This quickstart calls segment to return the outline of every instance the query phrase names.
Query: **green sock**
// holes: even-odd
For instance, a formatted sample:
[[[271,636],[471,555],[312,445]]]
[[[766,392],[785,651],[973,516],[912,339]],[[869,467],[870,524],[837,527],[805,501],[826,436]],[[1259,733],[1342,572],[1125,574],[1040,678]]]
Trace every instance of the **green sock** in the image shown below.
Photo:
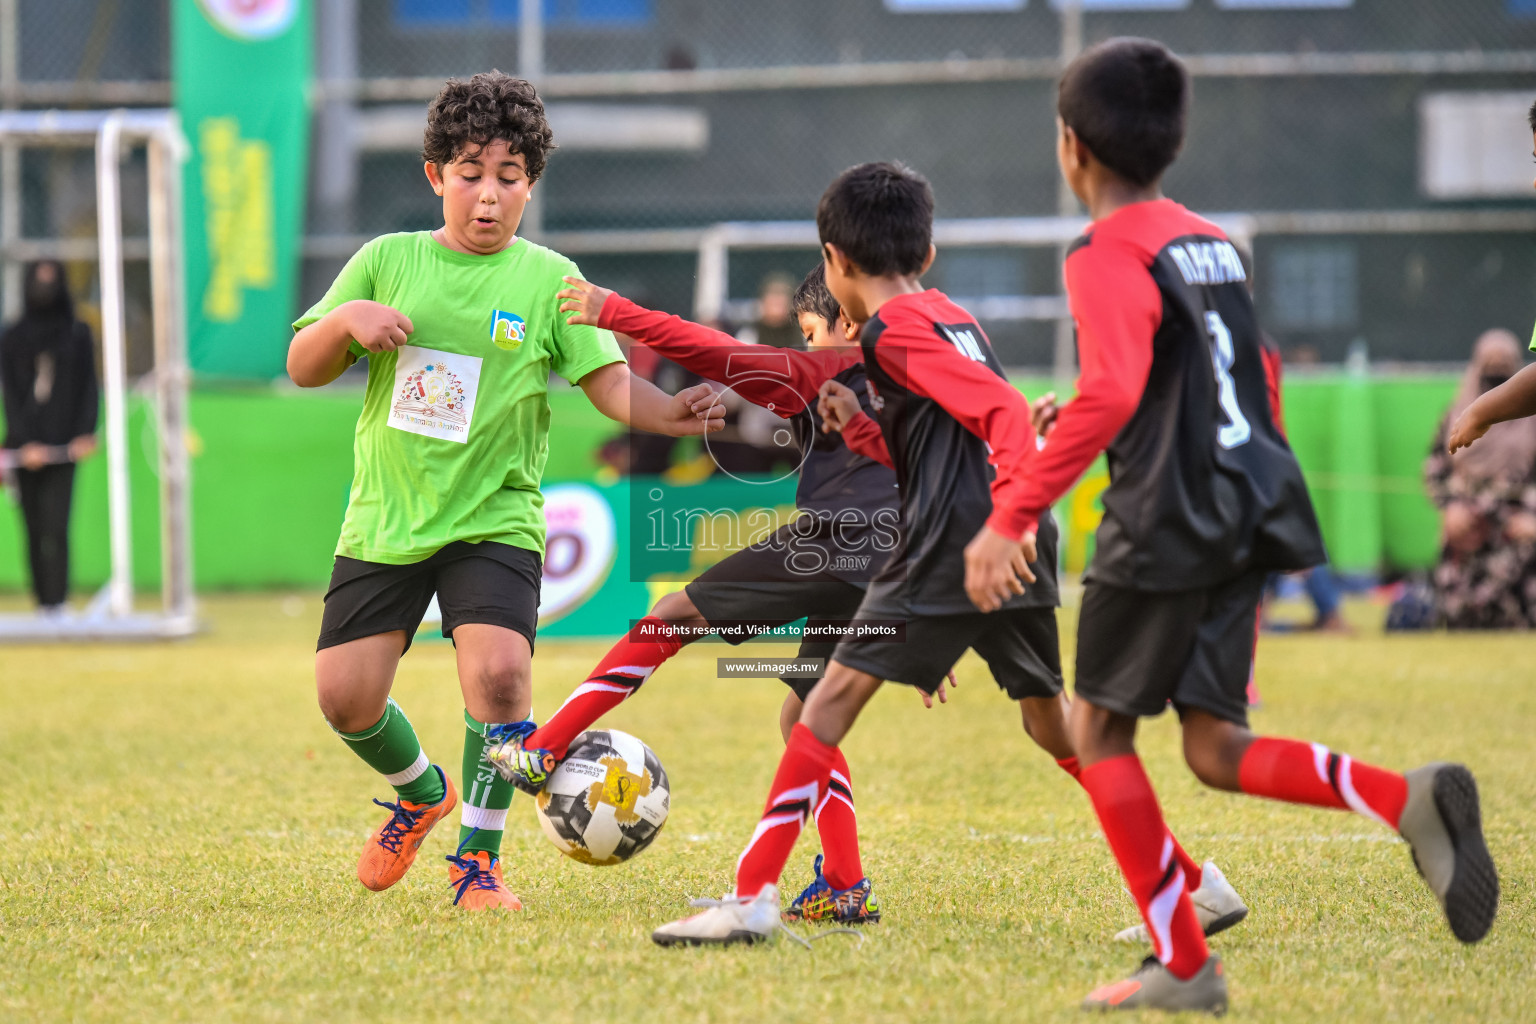
[[[486,760],[486,754],[492,744],[485,737],[486,731],[495,727],[496,723],[479,723],[465,711],[466,730],[463,757],[463,782],[464,790],[459,837],[460,855],[473,851],[486,851],[494,857],[499,855],[507,812],[515,791],[512,783],[504,780]]]
[[[443,779],[432,767],[409,721],[397,703],[390,697],[382,718],[371,727],[356,733],[338,733],[342,740],[367,764],[385,776],[401,799],[417,803],[433,804],[443,799],[445,792]]]

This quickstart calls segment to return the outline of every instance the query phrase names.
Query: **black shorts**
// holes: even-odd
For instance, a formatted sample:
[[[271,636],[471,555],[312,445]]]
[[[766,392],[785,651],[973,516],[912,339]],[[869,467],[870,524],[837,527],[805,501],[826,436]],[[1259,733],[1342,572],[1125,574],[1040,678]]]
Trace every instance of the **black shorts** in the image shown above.
[[[836,662],[888,681],[912,685],[931,695],[967,648],[975,650],[987,664],[998,686],[1013,700],[1056,696],[1062,692],[1059,641],[1054,608],[1044,607],[906,618],[904,642],[889,642],[876,639],[843,640],[833,653]],[[861,618],[887,620],[882,616],[870,616],[867,609]]]
[[[396,630],[405,631],[407,651],[435,592],[438,597],[444,637],[451,637],[456,626],[468,623],[502,626],[521,633],[533,647],[536,632],[542,573],[539,553],[510,545],[490,541],[478,543],[452,542],[423,561],[401,565],[378,563],[337,556],[325,601],[317,650]]]
[[[1212,587],[1180,592],[1151,592],[1087,582],[1079,622],[1075,694],[1097,706],[1129,716],[1150,717],[1160,714],[1171,701],[1177,710],[1198,709],[1242,726],[1247,724],[1247,689],[1253,661],[1258,612],[1267,573],[1258,571]]]
[[[805,618],[809,626],[828,621],[853,620],[863,599],[864,589],[825,572],[807,575],[796,574],[786,567],[784,553],[755,546],[742,549],[715,564],[686,586],[685,592],[699,613],[712,627],[742,624],[777,627]],[[830,658],[837,641],[807,638],[801,641],[798,658]],[[783,681],[803,701],[820,677],[783,677]],[[720,637],[734,646],[750,638],[744,633],[723,633]]]

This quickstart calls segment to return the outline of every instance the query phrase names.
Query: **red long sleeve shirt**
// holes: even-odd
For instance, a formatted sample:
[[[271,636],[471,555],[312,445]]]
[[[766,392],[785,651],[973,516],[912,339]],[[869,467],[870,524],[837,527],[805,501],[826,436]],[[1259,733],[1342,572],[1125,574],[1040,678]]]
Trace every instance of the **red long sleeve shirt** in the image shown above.
[[[1006,380],[990,349],[978,345],[974,332],[979,331],[969,314],[935,289],[889,300],[877,312],[882,326],[873,349],[881,369],[904,389],[936,403],[966,430],[986,442],[989,450],[988,461],[996,471],[991,486],[993,510],[986,525],[1012,539],[1018,539],[1037,526],[1039,515],[1026,505],[1026,487],[1037,451],[1028,400]]]

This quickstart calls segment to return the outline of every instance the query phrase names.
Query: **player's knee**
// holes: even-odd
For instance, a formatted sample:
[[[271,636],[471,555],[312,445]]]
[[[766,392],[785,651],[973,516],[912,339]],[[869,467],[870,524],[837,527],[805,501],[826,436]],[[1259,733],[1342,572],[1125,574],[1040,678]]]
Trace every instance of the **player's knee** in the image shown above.
[[[1252,734],[1239,726],[1204,716],[1204,720],[1194,721],[1186,719],[1183,732],[1183,749],[1186,762],[1194,775],[1204,784],[1221,790],[1238,791],[1239,765]]]
[[[498,701],[510,701],[527,690],[530,676],[529,660],[512,651],[498,651],[481,658],[474,668],[474,678],[480,690],[488,696]]]
[[[327,681],[321,681],[317,686],[317,702],[324,718],[333,729],[342,733],[355,733],[363,731],[377,722],[382,714],[382,709],[376,709],[365,706],[366,702],[359,700],[357,694],[349,689]]]
[[[651,611],[651,616],[670,622],[699,618],[699,613],[685,591],[677,591],[666,595],[656,602]]]

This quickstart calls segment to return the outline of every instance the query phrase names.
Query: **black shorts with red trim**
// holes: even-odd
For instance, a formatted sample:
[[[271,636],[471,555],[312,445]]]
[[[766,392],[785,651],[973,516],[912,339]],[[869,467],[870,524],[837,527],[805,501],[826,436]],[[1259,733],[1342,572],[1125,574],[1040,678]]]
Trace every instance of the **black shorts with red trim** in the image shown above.
[[[423,561],[401,565],[377,563],[337,555],[325,601],[317,650],[396,630],[404,631],[408,650],[434,593],[438,596],[443,636],[450,639],[456,626],[473,623],[501,626],[522,634],[533,648],[537,626],[543,561],[537,552],[496,542],[452,542]]]
[[[713,627],[750,626],[773,628],[806,618],[808,628],[833,621],[845,622],[854,618],[866,591],[826,571],[799,573],[791,569],[782,551],[756,545],[741,549],[715,564],[687,585],[685,592],[701,616]],[[800,644],[798,657],[827,659],[831,657],[837,641],[807,637]],[[784,676],[782,680],[803,701],[819,680],[820,676]],[[737,645],[750,638],[748,633],[733,630],[719,634],[728,644]]]
[[[1247,689],[1253,662],[1256,620],[1268,572],[1250,572],[1217,585],[1188,591],[1154,592],[1087,581],[1079,621],[1075,694],[1097,706],[1129,716],[1152,717],[1162,713],[1171,702],[1177,710],[1197,709],[1238,725],[1247,726]]]
[[[893,611],[882,613],[876,603],[866,602],[855,622],[885,623],[902,620],[905,635],[899,643],[878,638],[846,639],[837,645],[833,660],[886,681],[909,684],[931,695],[968,648],[975,651],[987,664],[997,685],[1013,700],[1054,697],[1063,691],[1055,607],[1007,608],[989,613],[900,616]]]

